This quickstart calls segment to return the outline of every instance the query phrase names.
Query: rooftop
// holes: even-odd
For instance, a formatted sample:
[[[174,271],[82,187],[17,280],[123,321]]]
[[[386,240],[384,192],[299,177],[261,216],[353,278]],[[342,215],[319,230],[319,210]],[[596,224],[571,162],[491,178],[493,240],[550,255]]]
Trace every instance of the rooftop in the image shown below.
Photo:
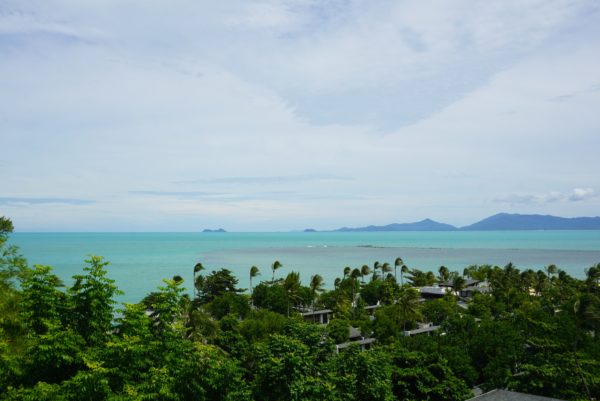
[[[404,331],[404,334],[408,336],[425,333],[432,332],[440,329],[442,327],[440,326],[435,326],[431,325],[433,326],[424,327],[412,330],[410,330]]]
[[[337,344],[336,347],[338,350],[341,349],[346,348],[353,345],[361,346],[370,344],[376,341],[376,339],[372,338],[366,338],[361,340],[355,341],[351,341],[340,344]]]
[[[563,401],[558,399],[516,392],[505,390],[497,389],[491,391],[475,397],[466,401]]]
[[[308,312],[301,313],[302,316],[308,316],[324,314],[332,313],[333,311],[329,309],[325,309],[321,310],[317,310]]]

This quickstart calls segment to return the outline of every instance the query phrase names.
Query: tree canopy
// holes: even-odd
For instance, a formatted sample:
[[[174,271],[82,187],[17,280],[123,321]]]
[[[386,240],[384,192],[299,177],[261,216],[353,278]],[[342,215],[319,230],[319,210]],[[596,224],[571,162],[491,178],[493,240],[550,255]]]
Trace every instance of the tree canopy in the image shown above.
[[[438,299],[423,301],[414,285],[430,285],[433,273],[407,268],[403,260],[395,260],[393,266],[404,269],[410,284],[398,285],[394,274],[388,274],[392,264],[375,262],[372,276],[371,268],[348,268],[329,292],[323,288],[323,279],[317,274],[304,286],[299,272],[290,272],[284,279],[264,281],[256,285],[250,297],[237,287],[238,279],[225,267],[207,274],[196,265],[193,270],[197,295],[194,299],[185,294],[183,277],[168,278],[139,303],[120,305],[114,300],[119,291],[110,275],[110,265],[102,257],[92,256],[83,264],[81,273],[73,277],[73,286],[67,287],[48,265],[28,266],[18,249],[7,244],[13,227],[9,219],[0,218],[0,400],[264,400],[463,400],[472,396],[471,389],[475,384],[486,390],[500,387],[567,400],[600,398],[600,286],[600,263],[588,268],[584,279],[572,278],[557,266],[538,271],[520,270],[515,266],[468,266],[463,275],[440,268],[438,280],[451,280],[456,287],[466,286],[466,277],[489,282],[490,292],[477,293],[467,299],[450,292]],[[326,326],[305,320],[301,313],[327,307],[334,316]],[[370,350],[362,351],[360,344],[335,346],[352,340],[350,334],[374,340]],[[430,324],[441,326],[429,335],[405,335],[410,329]]]

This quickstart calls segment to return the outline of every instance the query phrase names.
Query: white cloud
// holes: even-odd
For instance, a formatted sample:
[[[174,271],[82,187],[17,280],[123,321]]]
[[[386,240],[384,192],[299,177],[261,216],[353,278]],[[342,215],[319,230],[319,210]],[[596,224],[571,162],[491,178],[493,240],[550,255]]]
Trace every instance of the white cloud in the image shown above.
[[[573,192],[569,197],[570,202],[571,201],[581,201],[589,199],[596,196],[596,192],[591,188],[577,188],[573,190]]]
[[[565,202],[577,202],[591,199],[597,196],[595,191],[591,188],[576,188],[570,193],[552,192],[540,194],[512,194],[505,196],[495,198],[493,201],[499,203],[506,203],[515,205],[522,204],[528,204],[541,205],[546,203]]]
[[[594,214],[597,198],[585,188],[598,188],[597,162],[600,96],[600,22],[596,1],[438,2],[435,7],[419,2],[330,2],[310,1],[170,2],[125,3],[116,1],[86,2],[52,0],[32,5],[6,1],[0,8],[0,133],[2,144],[0,179],[7,197],[22,198],[95,199],[96,203],[75,208],[52,208],[52,223],[72,228],[84,223],[97,230],[116,220],[122,229],[194,229],[205,220],[232,229],[329,228],[344,225],[382,224],[431,217],[459,225],[496,212],[497,201],[559,214]],[[4,212],[28,229],[36,229],[49,206],[40,204],[17,208],[6,204]],[[171,195],[143,196],[134,190]]]

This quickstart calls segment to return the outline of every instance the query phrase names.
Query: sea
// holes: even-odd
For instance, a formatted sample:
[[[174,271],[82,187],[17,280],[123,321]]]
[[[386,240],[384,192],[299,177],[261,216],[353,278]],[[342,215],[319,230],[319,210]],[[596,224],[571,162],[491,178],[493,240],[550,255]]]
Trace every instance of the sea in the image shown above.
[[[475,264],[487,264],[503,266],[510,262],[520,269],[541,269],[552,263],[576,278],[585,277],[585,269],[600,262],[600,231],[581,231],[507,231],[397,232],[295,232],[261,233],[34,233],[17,232],[11,235],[10,242],[18,247],[31,266],[38,264],[52,266],[55,273],[69,286],[72,282],[72,276],[83,272],[84,262],[91,255],[100,255],[110,262],[108,266],[109,275],[124,293],[117,298],[118,302],[135,303],[165,283],[161,281],[179,275],[185,279],[186,291],[192,292],[193,266],[200,261],[208,272],[222,268],[230,269],[239,280],[238,287],[249,288],[249,268],[255,264],[262,274],[253,280],[254,285],[263,280],[270,280],[272,276],[271,264],[278,259],[284,266],[276,271],[276,277],[283,277],[292,271],[299,272],[302,282],[307,285],[312,275],[319,274],[324,278],[326,288],[332,288],[336,277],[341,277],[346,266],[359,267],[365,264],[372,266],[375,261],[392,263],[400,256],[408,267],[437,272],[441,265],[461,273],[465,267]]]

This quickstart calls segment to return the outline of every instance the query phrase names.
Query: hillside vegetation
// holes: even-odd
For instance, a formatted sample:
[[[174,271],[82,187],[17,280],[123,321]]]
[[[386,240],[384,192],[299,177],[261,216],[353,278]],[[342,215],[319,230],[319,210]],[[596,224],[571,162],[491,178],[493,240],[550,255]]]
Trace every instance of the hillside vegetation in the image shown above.
[[[500,387],[569,400],[587,400],[600,397],[600,264],[588,268],[584,280],[576,280],[552,264],[543,271],[521,270],[514,266],[469,266],[461,273],[448,271],[443,265],[436,274],[408,267],[399,257],[393,262],[344,268],[332,291],[324,291],[322,278],[315,274],[305,286],[297,272],[285,272],[285,265],[278,261],[263,269],[249,265],[251,289],[239,289],[237,279],[225,268],[209,269],[199,263],[189,269],[195,295],[185,295],[183,277],[169,278],[137,304],[118,305],[114,300],[119,290],[107,274],[107,260],[92,255],[68,288],[49,266],[28,266],[18,249],[7,244],[13,223],[0,217],[0,400],[346,400],[463,400],[472,397],[471,388],[477,385],[486,390]],[[453,290],[439,298],[423,301],[417,287],[450,282]],[[301,312],[328,309],[333,317],[326,326],[309,321]],[[375,339],[370,349],[362,351],[359,345],[335,346],[349,342],[352,327],[365,338]],[[459,297],[469,280],[487,283],[489,291]],[[425,322],[441,327],[429,334],[405,335]]]

